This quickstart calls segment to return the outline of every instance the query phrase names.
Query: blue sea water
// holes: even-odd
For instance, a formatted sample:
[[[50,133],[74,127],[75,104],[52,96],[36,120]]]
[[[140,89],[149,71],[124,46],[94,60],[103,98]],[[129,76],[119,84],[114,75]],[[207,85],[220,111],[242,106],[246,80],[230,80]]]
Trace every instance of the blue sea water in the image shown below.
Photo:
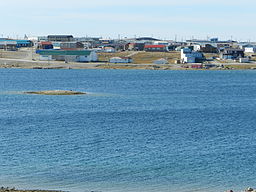
[[[89,191],[116,192],[170,192],[174,191],[185,192],[191,191],[204,192],[215,192],[230,189],[241,190],[249,186],[256,187],[256,178],[255,174],[256,164],[256,71],[162,71],[140,70],[37,70],[15,69],[0,69],[0,185],[28,189],[53,189],[78,192]],[[50,90],[55,89],[85,91],[88,95],[64,96],[50,96],[21,94],[25,91]]]

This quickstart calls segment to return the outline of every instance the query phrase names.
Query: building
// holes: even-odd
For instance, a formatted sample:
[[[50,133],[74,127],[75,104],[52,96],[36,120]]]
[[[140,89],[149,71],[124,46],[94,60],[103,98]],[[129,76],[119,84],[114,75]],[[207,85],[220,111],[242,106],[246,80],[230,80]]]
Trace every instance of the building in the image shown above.
[[[48,35],[47,38],[48,41],[52,41],[55,42],[53,41],[58,42],[67,42],[74,41],[74,39],[72,35]]]
[[[190,50],[192,49],[187,48],[183,48],[182,50],[181,48],[181,62],[184,63],[199,63],[203,61],[204,59],[205,61],[205,58],[202,52],[194,51]]]
[[[53,48],[54,49],[61,49],[61,42],[52,42]]]
[[[168,46],[164,45],[145,45],[144,50],[150,52],[167,52],[168,50]]]
[[[116,52],[115,48],[111,47],[103,47],[102,51],[108,53],[112,53]]]
[[[91,50],[37,50],[36,53],[40,55],[40,60],[50,61],[51,60],[61,61],[70,62],[93,62],[98,61],[98,56],[96,52]]]
[[[143,51],[145,46],[145,43],[128,43],[127,46],[126,50],[135,51]]]
[[[48,40],[47,36],[38,36],[37,42],[38,41],[39,42],[44,41],[48,41]]]
[[[169,46],[171,44],[167,41],[154,41],[153,44],[156,45],[164,45]]]
[[[109,63],[132,63],[133,62],[132,58],[128,57],[112,57],[111,59],[110,57]]]
[[[59,46],[60,46],[60,49],[67,50],[79,50],[84,49],[84,44],[80,42],[61,42]]]
[[[211,45],[213,47],[217,48],[218,51],[221,51],[225,49],[226,48],[235,47],[239,44],[238,43],[237,41],[229,40],[225,41],[221,41],[217,38],[212,38],[209,40],[195,40],[197,39],[188,40],[186,41],[187,45],[187,46],[200,45],[203,47],[206,47],[206,45]],[[200,51],[202,51],[201,49]]]
[[[2,49],[8,51],[16,51],[17,49],[17,42],[15,41],[0,41],[0,49]]]
[[[222,53],[221,51],[220,57],[223,59],[236,59],[243,58],[244,56],[244,50],[240,49],[230,48],[226,48]]]
[[[201,52],[206,53],[218,53],[219,52],[218,48],[213,46],[214,45],[208,44],[206,44],[202,46],[200,50]]]
[[[32,41],[28,40],[13,40],[17,42],[17,48],[32,47],[34,45]]]
[[[245,53],[256,53],[256,46],[253,46],[249,47],[245,47],[244,50]]]
[[[250,58],[248,57],[244,57],[246,58],[239,58],[239,62],[242,63],[250,63]]]
[[[154,64],[168,64],[168,60],[167,60],[163,58],[157,60],[156,61],[155,59]]]
[[[38,49],[53,49],[53,45],[52,42],[44,41],[42,43],[41,41],[38,45]]]
[[[202,63],[198,64],[193,64],[189,67],[191,68],[194,69],[199,69],[203,68],[203,67]]]
[[[0,42],[2,42],[2,46],[3,44],[7,44],[10,48],[10,45],[12,48],[14,44],[16,44],[16,48],[28,47],[32,47],[34,45],[32,41],[28,40],[21,40],[5,39],[1,39]]]
[[[214,45],[209,44],[205,44],[199,45],[200,44],[197,44],[193,45],[193,50],[196,51],[200,51],[204,53],[218,53],[218,48],[213,46]]]

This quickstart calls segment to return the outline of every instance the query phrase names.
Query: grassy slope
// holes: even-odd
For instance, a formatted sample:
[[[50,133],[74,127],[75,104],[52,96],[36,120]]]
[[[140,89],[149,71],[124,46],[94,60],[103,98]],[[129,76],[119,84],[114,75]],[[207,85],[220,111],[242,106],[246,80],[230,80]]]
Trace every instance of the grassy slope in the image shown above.
[[[138,52],[134,55],[130,57],[135,61],[132,63],[137,64],[143,64],[150,63],[150,65],[154,61],[158,59],[164,58],[168,60],[170,64],[175,62],[175,60],[180,59],[180,52]],[[99,61],[107,61],[112,57],[122,57],[130,55],[130,54],[134,52],[130,52],[126,51],[127,52],[108,53],[100,53],[98,54],[99,58]]]

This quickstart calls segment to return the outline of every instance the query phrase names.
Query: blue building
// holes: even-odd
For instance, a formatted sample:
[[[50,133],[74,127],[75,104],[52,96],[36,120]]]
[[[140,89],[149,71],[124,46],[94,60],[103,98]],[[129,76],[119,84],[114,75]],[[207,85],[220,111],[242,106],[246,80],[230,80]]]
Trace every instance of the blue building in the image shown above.
[[[29,40],[20,40],[6,39],[0,39],[0,43],[1,41],[8,42],[16,42],[17,43],[16,46],[17,48],[28,47],[32,47],[33,46],[33,42]]]
[[[33,42],[29,40],[15,40],[17,43],[17,48],[26,47],[32,47],[33,46]]]

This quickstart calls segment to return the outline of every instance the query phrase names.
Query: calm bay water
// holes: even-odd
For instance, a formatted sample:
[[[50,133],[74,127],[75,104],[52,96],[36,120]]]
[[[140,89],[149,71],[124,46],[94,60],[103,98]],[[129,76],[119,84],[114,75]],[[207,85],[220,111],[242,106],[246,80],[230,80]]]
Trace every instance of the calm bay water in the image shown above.
[[[203,191],[223,191],[229,189],[241,190],[249,186],[256,187],[256,177],[254,173],[256,165],[256,71],[159,71],[137,70],[44,70],[0,69],[0,184],[4,186],[14,186],[20,188],[56,189],[72,191],[135,192]],[[88,92],[88,95],[78,96],[47,96],[22,94],[23,91],[52,90],[55,89],[75,90]]]

